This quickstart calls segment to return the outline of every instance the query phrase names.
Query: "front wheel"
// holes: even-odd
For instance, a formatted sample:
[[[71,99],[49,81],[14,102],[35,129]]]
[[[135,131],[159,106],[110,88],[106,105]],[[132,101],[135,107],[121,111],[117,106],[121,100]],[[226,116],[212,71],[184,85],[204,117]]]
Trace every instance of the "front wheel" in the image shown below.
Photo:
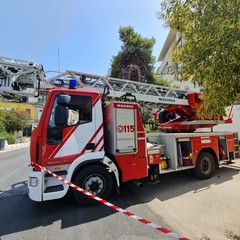
[[[213,157],[210,153],[206,152],[201,152],[197,160],[197,164],[196,167],[193,172],[198,177],[202,179],[208,179],[212,177],[214,175],[215,171],[215,162]]]
[[[103,166],[95,165],[90,165],[81,170],[78,174],[74,182],[78,186],[95,195],[101,198],[106,199],[109,197],[112,191],[113,185],[113,181],[112,176]],[[74,190],[74,196],[77,202],[81,205],[92,205],[97,204],[97,201],[76,190]]]

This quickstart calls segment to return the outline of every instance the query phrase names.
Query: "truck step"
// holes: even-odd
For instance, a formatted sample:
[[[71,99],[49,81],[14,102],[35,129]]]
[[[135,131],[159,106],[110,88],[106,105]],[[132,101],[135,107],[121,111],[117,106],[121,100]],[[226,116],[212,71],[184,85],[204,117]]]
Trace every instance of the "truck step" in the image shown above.
[[[52,172],[55,174],[59,176],[63,175],[67,175],[68,172],[65,170],[61,170],[63,171],[58,171]],[[48,173],[44,176],[47,177],[54,177]]]
[[[63,185],[54,185],[56,186],[51,186],[46,188],[44,192],[45,193],[55,192],[64,190],[64,189]]]

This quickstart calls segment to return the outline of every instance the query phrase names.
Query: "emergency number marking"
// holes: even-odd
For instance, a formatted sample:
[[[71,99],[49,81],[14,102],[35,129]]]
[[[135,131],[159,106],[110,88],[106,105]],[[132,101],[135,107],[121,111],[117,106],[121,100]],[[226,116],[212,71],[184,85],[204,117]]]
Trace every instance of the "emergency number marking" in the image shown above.
[[[118,125],[116,129],[117,132],[119,133],[134,132],[135,130],[134,125]]]

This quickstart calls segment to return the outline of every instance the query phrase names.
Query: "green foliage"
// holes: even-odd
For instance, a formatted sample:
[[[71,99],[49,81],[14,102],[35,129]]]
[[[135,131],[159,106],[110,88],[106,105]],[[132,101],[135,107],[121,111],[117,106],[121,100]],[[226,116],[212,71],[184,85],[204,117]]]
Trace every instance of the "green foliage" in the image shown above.
[[[6,110],[5,111],[5,116],[4,120],[5,128],[6,132],[11,133],[13,134],[15,131],[19,131],[30,126],[30,118],[29,114],[25,111],[24,111],[12,109],[10,111]]]
[[[152,115],[151,109],[145,108],[141,108],[141,115],[143,124],[147,124],[149,119],[151,119]]]
[[[135,32],[133,27],[129,26],[127,27],[120,27],[119,32],[119,37],[123,44],[121,47],[121,49],[116,56],[113,56],[111,65],[110,74],[113,77],[119,78],[123,78],[127,79],[130,65],[131,64],[137,65],[140,69],[141,74],[142,78],[141,81],[152,83],[153,81],[153,77],[155,58],[152,54],[152,50],[155,43],[155,38],[144,38],[139,34]],[[138,81],[138,76],[137,71],[133,71],[131,78],[134,81]]]
[[[225,107],[231,105],[240,95],[240,40],[240,0],[218,0],[203,0],[199,1],[193,0],[188,1],[178,0],[164,0],[161,5],[161,12],[159,12],[159,17],[164,20],[170,28],[177,31],[184,39],[184,44],[180,46],[176,44],[172,56],[173,62],[178,63],[182,63],[182,67],[178,73],[178,77],[183,80],[189,80],[200,85],[203,89],[203,97],[204,103],[199,111],[200,117],[210,117],[215,116],[216,119],[225,114]]]
[[[153,83],[157,85],[165,86],[169,87],[171,86],[171,82],[165,79],[163,79],[163,77],[161,75],[153,74]]]
[[[0,133],[7,131],[6,130],[6,126],[5,122],[6,116],[8,113],[8,111],[4,109],[0,109]]]
[[[3,138],[7,140],[8,144],[14,144],[16,141],[16,139],[12,134],[4,132],[1,132],[0,134],[0,138]]]
[[[141,114],[142,120],[146,130],[146,132],[150,132],[157,131],[159,130],[159,126],[154,122],[153,115],[153,109],[149,108],[141,108]]]

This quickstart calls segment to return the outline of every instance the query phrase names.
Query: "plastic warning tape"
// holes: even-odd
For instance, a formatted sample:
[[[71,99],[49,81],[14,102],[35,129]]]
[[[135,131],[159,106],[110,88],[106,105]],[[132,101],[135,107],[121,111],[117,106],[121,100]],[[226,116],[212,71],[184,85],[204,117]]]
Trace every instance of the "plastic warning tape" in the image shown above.
[[[37,166],[57,179],[71,187],[78,191],[99,202],[115,210],[132,218],[138,221],[143,223],[148,226],[149,226],[159,231],[175,238],[179,240],[189,240],[188,238],[184,237],[179,234],[165,228],[149,221],[132,213],[117,206],[99,197],[98,197],[91,193],[68,181],[52,172],[44,167],[41,166],[35,163],[32,163],[32,165],[36,165]]]

